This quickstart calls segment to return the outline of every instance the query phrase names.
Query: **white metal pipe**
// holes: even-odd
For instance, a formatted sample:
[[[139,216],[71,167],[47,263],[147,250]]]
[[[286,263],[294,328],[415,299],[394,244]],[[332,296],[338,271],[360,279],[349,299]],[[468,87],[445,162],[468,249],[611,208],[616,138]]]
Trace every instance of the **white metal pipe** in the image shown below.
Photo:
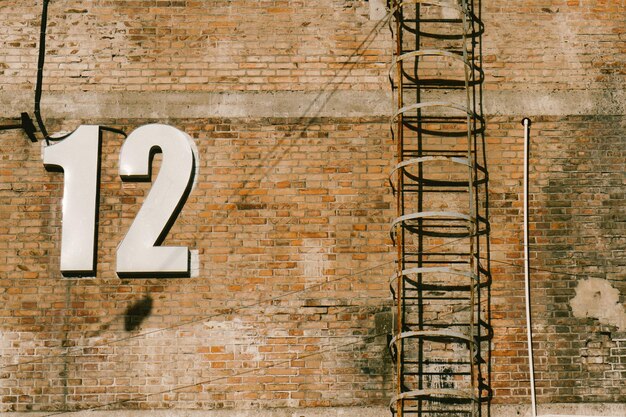
[[[530,295],[530,276],[529,243],[529,228],[528,211],[529,203],[528,199],[529,195],[528,179],[529,167],[529,144],[530,128],[531,122],[529,118],[525,118],[521,121],[524,127],[524,175],[523,179],[524,207],[523,211],[524,215],[524,265],[525,285],[526,317],[527,335],[528,353],[531,396],[531,409],[532,417],[537,417],[536,393],[534,374],[534,365],[532,341],[532,329]]]

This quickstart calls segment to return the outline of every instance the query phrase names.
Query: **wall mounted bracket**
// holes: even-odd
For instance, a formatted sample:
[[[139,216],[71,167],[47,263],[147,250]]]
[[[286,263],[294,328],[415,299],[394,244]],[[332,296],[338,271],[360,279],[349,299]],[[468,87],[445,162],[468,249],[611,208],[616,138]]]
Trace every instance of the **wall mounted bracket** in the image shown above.
[[[10,125],[0,126],[0,131],[2,130],[23,129],[26,134],[31,141],[32,142],[37,142],[37,139],[35,135],[36,130],[32,120],[27,112],[22,112],[20,118],[20,124],[14,124]]]

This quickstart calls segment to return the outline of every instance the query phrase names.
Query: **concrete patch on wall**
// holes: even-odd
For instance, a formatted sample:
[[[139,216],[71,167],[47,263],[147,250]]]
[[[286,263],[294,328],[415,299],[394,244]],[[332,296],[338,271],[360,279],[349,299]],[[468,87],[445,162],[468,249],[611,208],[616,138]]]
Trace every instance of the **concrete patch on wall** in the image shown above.
[[[608,280],[596,278],[590,278],[586,280],[580,281],[576,289],[576,296],[570,300],[570,305],[575,318],[593,318],[598,319],[600,323],[610,325],[617,326],[621,331],[626,330],[626,313],[623,304],[620,303],[620,294],[618,289],[614,288]]]
[[[47,92],[42,99],[42,111],[48,118],[65,118],[78,116],[84,120],[92,118],[152,118],[156,119],[221,117],[238,118],[261,117],[350,117],[391,116],[391,96],[386,87],[379,91],[367,91],[275,92],[268,93],[248,92],[181,92],[177,91],[157,92]],[[484,113],[491,116],[508,115],[514,116],[551,115],[613,115],[626,113],[626,89],[615,89],[611,91],[568,91],[564,92],[540,90],[506,91],[489,91],[484,100]],[[13,108],[28,109],[32,104],[32,92],[0,91],[0,108]],[[423,96],[425,101],[444,101],[457,102],[464,99],[461,95],[434,93]]]

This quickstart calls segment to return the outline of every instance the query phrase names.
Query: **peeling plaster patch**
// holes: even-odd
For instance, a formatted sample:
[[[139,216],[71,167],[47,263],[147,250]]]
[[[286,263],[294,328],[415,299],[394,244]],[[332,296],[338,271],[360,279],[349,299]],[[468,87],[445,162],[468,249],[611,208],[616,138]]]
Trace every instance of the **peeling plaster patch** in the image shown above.
[[[304,239],[302,246],[303,256],[302,263],[303,274],[307,282],[317,282],[325,277],[324,272],[330,266],[327,257],[327,250],[323,245],[323,241],[320,239]]]
[[[219,344],[229,346],[233,346],[237,345],[258,347],[263,341],[261,336],[259,336],[259,330],[255,324],[245,322],[238,318],[228,320],[216,320],[203,322],[205,329],[205,333],[206,339],[211,341],[211,344]]]
[[[620,294],[618,289],[614,288],[608,280],[596,278],[590,278],[586,280],[580,281],[576,289],[576,296],[570,300],[570,306],[575,317],[580,318],[593,318],[598,319],[600,323],[610,325],[617,326],[620,331],[626,330],[626,312],[623,305],[619,301]]]
[[[443,20],[444,19],[457,19],[461,18],[460,10],[456,7],[461,7],[461,6],[457,1],[457,5],[451,5],[447,7],[441,7],[441,12]]]
[[[1,331],[0,332],[0,358],[3,358],[0,362],[0,366],[5,367],[15,362],[9,358],[19,358],[19,355],[13,354],[16,352],[11,352],[11,342],[7,334]],[[9,372],[3,371],[0,374],[0,390],[8,389],[8,384],[9,380],[12,375]]]
[[[199,277],[200,273],[200,263],[199,250],[190,250],[190,277]]]
[[[386,5],[386,0],[369,0],[369,18],[372,20],[380,20],[384,18],[387,14]]]

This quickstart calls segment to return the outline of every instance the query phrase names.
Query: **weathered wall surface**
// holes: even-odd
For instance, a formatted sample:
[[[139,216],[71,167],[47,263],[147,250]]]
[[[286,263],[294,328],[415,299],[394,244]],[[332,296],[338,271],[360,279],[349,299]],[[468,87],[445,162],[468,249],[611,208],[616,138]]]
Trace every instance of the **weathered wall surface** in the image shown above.
[[[115,273],[115,249],[131,224],[151,183],[121,183],[117,162],[122,137],[107,133],[103,137],[98,263],[96,278],[63,279],[59,271],[60,220],[63,174],[44,171],[38,145],[24,147],[19,132],[7,138],[2,210],[3,366],[2,374],[3,404],[9,408],[85,407],[120,401],[136,394],[149,395],[129,407],[146,408],[164,406],[215,408],[356,405],[377,403],[388,393],[387,356],[384,352],[385,335],[377,315],[388,308],[386,277],[391,266],[386,231],[391,203],[385,180],[391,155],[385,148],[386,125],[376,120],[357,119],[257,120],[196,119],[168,121],[196,137],[200,160],[197,183],[164,245],[186,245],[197,252],[199,268],[192,278],[119,279]],[[132,129],[148,120],[93,121]],[[63,120],[63,126],[73,126],[77,121]],[[181,385],[194,385],[179,391]]]
[[[395,266],[388,228],[396,209],[386,179],[394,158],[387,122],[389,105],[387,70],[392,45],[390,33],[381,22],[371,19],[367,1],[51,1],[44,83],[43,115],[49,131],[72,130],[81,124],[102,124],[130,130],[150,122],[170,123],[194,137],[199,153],[198,182],[164,244],[190,246],[198,263],[191,278],[117,278],[114,253],[151,185],[120,182],[117,164],[122,138],[112,133],[104,133],[97,275],[91,278],[63,279],[59,267],[63,174],[44,170],[40,144],[31,144],[19,130],[0,132],[0,411],[69,410],[92,407],[136,409],[256,410],[263,408],[337,407],[337,415],[355,412],[350,406],[375,406],[378,414],[391,394],[393,378],[385,345],[390,320],[387,281]],[[626,294],[625,241],[626,79],[626,4],[622,1],[489,1],[482,3],[486,130],[490,195],[493,348],[492,375],[494,412],[504,414],[530,402],[524,320],[521,213],[522,143],[521,116],[532,117],[531,194],[532,293],[539,403],[624,403],[626,370],[624,305]],[[0,3],[0,123],[32,109],[41,1],[30,4],[9,0]]]
[[[530,214],[532,301],[535,336],[536,372],[539,401],[555,402],[606,401],[623,402],[625,393],[620,381],[623,377],[624,357],[620,347],[625,337],[622,314],[626,292],[624,262],[625,237],[624,187],[626,178],[622,167],[626,152],[624,116],[588,116],[562,117],[538,116],[532,125],[531,190]],[[523,279],[519,216],[521,208],[519,189],[520,166],[492,166],[489,173],[496,178],[490,197],[490,216],[493,227],[492,269],[494,280],[492,301],[496,336],[494,346],[494,385],[497,402],[527,396],[526,334],[522,322],[524,316]],[[523,157],[522,143],[510,137],[520,126],[519,121],[493,117],[491,121],[491,155],[501,154],[518,161]]]
[[[50,5],[49,54],[47,83],[56,91],[254,91],[317,91],[334,77],[333,88],[368,90],[379,90],[387,65],[387,33],[376,37],[375,22],[369,20],[369,4],[364,1],[223,1],[219,0],[199,1],[95,1],[72,0]],[[4,21],[2,32],[8,47],[1,52],[6,58],[1,84],[12,84],[12,89],[24,89],[34,78],[36,70],[36,48],[42,3],[16,6],[6,1],[2,8]],[[358,55],[359,65],[348,73],[346,63],[357,61],[357,48],[367,46]]]

